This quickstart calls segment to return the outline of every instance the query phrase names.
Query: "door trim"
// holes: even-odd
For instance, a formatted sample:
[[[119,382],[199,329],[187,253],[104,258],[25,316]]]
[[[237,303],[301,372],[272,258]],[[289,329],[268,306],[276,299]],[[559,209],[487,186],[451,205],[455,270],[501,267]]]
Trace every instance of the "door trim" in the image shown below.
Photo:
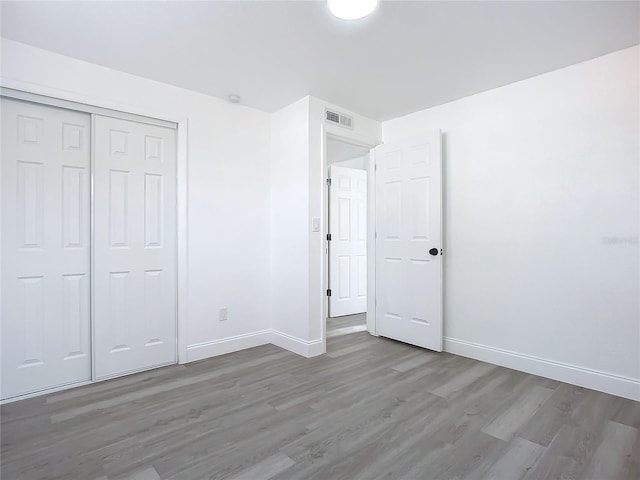
[[[0,87],[0,95],[17,100],[21,100],[27,102],[41,104],[79,112],[116,118],[147,124],[176,129],[177,123],[142,115],[115,110],[58,98],[23,91],[5,87]]]
[[[108,116],[147,123],[152,123],[163,126],[172,125],[173,129],[177,126],[176,190],[177,262],[177,364],[187,363],[188,280],[188,200],[189,196],[188,183],[188,118],[179,112],[170,112],[144,108],[126,103],[95,97],[54,87],[0,77],[0,86],[3,90],[1,95],[13,98],[5,93],[4,89],[16,90],[32,97],[38,96],[45,105],[47,99],[59,100],[75,103],[77,107],[85,106],[84,112],[93,113],[90,109],[104,109],[109,112]]]

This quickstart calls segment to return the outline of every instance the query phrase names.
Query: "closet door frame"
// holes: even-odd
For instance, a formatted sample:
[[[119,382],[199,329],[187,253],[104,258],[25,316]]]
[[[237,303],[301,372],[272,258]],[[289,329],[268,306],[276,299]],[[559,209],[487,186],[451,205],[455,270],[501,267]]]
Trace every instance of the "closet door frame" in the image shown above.
[[[187,209],[188,195],[188,118],[178,113],[156,111],[40,85],[7,79],[0,77],[0,96],[20,100],[68,109],[91,114],[93,127],[94,115],[102,115],[156,125],[176,127],[176,267],[177,271],[176,314],[177,339],[176,344],[177,364],[187,363],[187,347],[186,326],[188,311],[188,253],[187,249],[188,235]],[[4,403],[91,383],[96,382],[93,357],[92,360],[92,380],[62,387],[37,392],[7,399]],[[94,233],[93,200],[93,170],[94,160],[92,127],[91,156],[91,237]],[[92,348],[93,342],[94,318],[91,314]],[[91,268],[93,271],[93,248],[92,250]]]

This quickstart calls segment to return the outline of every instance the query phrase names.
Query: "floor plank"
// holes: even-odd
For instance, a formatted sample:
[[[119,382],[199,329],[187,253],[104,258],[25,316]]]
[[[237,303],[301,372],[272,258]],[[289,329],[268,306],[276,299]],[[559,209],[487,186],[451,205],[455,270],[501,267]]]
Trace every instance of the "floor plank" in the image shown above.
[[[599,478],[613,480],[626,477],[625,467],[626,461],[631,455],[638,433],[636,428],[615,422],[608,421],[602,439],[588,465],[585,476],[588,478]]]
[[[505,441],[510,441],[518,430],[528,419],[532,417],[535,413],[552,394],[554,390],[534,385],[531,389],[524,393],[515,400],[512,405],[484,428],[483,431],[488,434]]]
[[[522,438],[516,437],[509,445],[505,453],[493,464],[489,470],[480,477],[487,480],[502,480],[504,479],[517,480],[524,478],[529,471],[537,462],[546,448],[535,443]]]
[[[272,480],[379,479],[520,479],[573,478],[637,479],[640,468],[640,403],[445,353],[436,353],[361,332],[331,336],[327,341],[328,355],[306,359],[271,345],[267,345],[185,365],[174,366],[0,406],[2,479],[157,480],[221,479]]]

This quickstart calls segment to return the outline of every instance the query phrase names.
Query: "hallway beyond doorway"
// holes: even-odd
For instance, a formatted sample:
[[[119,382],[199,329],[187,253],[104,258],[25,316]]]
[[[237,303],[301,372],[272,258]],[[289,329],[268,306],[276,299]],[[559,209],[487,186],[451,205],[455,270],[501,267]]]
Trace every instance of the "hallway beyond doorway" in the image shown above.
[[[350,315],[332,318],[327,318],[327,337],[333,337],[357,332],[366,331],[366,313],[360,313],[358,314]]]

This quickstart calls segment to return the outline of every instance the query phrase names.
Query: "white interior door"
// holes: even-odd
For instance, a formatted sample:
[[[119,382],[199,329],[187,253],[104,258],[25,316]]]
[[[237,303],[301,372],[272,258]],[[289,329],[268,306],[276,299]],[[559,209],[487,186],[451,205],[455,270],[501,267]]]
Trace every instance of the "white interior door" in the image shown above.
[[[90,174],[90,115],[81,113],[3,98],[1,102],[2,124],[1,198],[2,204],[1,287],[2,307],[1,329],[2,399],[91,379],[90,336]]]
[[[95,116],[94,213],[95,250],[94,259],[94,320],[95,376],[101,378],[145,369],[176,362],[176,130],[108,117]]]
[[[442,214],[441,195],[442,187],[441,140],[439,132],[431,132],[422,136],[395,143],[381,145],[375,148],[376,179],[376,332],[380,335],[437,351],[442,351],[443,322],[442,315]]]
[[[365,312],[367,299],[367,171],[336,166],[330,166],[330,176],[331,180],[329,208],[329,230],[331,237],[329,248],[329,285],[331,292],[329,299],[329,317],[335,317]]]

